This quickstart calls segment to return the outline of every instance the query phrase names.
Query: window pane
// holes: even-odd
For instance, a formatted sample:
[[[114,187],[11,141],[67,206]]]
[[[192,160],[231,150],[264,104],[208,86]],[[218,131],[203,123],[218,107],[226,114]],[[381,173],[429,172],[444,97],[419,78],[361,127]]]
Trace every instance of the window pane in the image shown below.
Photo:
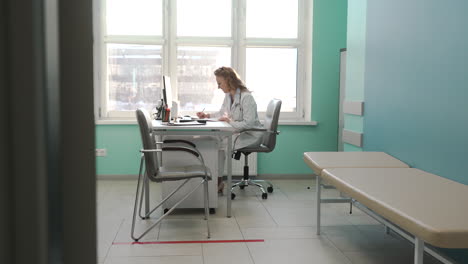
[[[297,38],[298,14],[298,0],[248,0],[246,8],[246,36],[249,38]]]
[[[227,37],[231,36],[231,0],[177,0],[177,36],[202,36],[223,37]]]
[[[246,83],[248,88],[252,91],[257,103],[258,111],[265,111],[268,103],[272,98],[277,98],[282,100],[282,112],[296,112],[296,102],[297,90],[296,85],[297,57],[297,49],[291,48],[247,48],[246,59]]]
[[[107,73],[108,89],[108,111],[123,111],[127,110],[132,111],[140,107],[144,107],[150,110],[161,97],[161,46],[149,45],[107,44]]]
[[[230,66],[231,49],[227,47],[196,47],[180,46],[177,52],[177,75],[178,97],[182,111],[195,112],[205,109],[205,111],[218,111],[224,98],[224,93],[217,88],[215,77],[213,73],[218,67],[225,66]]]
[[[162,35],[162,0],[106,0],[106,13],[107,35]]]

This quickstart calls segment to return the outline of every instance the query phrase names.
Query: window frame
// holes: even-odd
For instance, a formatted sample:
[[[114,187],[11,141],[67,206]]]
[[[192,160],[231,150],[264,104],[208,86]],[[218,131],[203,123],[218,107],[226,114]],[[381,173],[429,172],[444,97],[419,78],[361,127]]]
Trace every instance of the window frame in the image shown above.
[[[107,58],[106,44],[110,43],[121,44],[146,44],[162,46],[162,70],[161,74],[171,76],[171,82],[173,89],[173,98],[178,98],[177,79],[177,46],[231,47],[231,66],[236,69],[241,76],[246,76],[246,48],[297,48],[296,95],[296,112],[281,112],[280,119],[280,124],[317,124],[311,120],[312,78],[312,0],[298,0],[298,39],[292,39],[246,38],[246,0],[231,1],[231,37],[186,37],[176,36],[177,28],[177,14],[176,10],[177,4],[176,0],[162,0],[163,7],[162,36],[130,36],[106,35],[106,0],[98,0],[93,2],[94,8],[94,20],[95,44],[94,48],[95,54],[94,58],[95,72],[95,114],[97,123],[111,123],[115,124],[124,123],[136,123],[133,111],[107,111],[107,98],[108,94],[107,77]],[[259,110],[259,118],[263,119],[265,113]]]

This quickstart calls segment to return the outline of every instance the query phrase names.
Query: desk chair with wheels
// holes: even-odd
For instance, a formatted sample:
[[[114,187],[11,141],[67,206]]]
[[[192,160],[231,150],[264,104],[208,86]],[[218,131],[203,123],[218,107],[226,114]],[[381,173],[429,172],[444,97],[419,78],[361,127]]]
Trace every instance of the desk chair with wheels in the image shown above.
[[[276,143],[276,136],[281,132],[277,131],[277,130],[282,101],[278,99],[274,99],[269,102],[265,116],[264,125],[265,128],[261,129],[247,129],[242,132],[251,131],[264,131],[263,140],[259,146],[255,147],[248,147],[240,149],[237,149],[233,156],[236,159],[240,159],[240,155],[243,154],[244,156],[244,171],[242,180],[232,185],[231,192],[231,199],[234,199],[236,195],[233,191],[236,187],[243,189],[247,186],[252,185],[256,186],[260,188],[262,192],[262,199],[267,199],[268,195],[267,193],[273,193],[273,186],[270,182],[263,180],[252,180],[249,176],[248,155],[254,152],[261,153],[268,153],[274,150]],[[268,184],[267,191],[261,183],[265,183]],[[235,147],[235,141],[234,144]]]
[[[137,241],[144,236],[168,215],[181,203],[186,199],[199,187],[203,185],[204,189],[204,199],[205,219],[207,222],[207,237],[210,238],[210,231],[208,223],[209,210],[208,191],[208,182],[211,178],[209,168],[205,166],[203,158],[199,151],[189,144],[182,142],[172,142],[170,143],[156,142],[152,130],[152,125],[150,117],[148,113],[145,109],[138,109],[136,112],[137,119],[140,129],[143,148],[141,151],[141,159],[132,220],[131,235],[132,239]],[[170,210],[166,211],[148,228],[139,235],[135,235],[135,222],[138,209],[141,219],[148,219],[153,212],[162,206],[165,202],[182,188],[189,180],[194,178],[200,178],[200,182],[189,192],[183,196]],[[165,197],[152,209],[144,215],[141,214],[141,209],[144,198],[144,193],[148,188],[149,181],[161,183],[167,181],[182,181],[181,184]],[[172,167],[160,166],[158,154],[167,151],[181,151],[190,153],[198,158],[200,162],[200,165],[176,166]]]

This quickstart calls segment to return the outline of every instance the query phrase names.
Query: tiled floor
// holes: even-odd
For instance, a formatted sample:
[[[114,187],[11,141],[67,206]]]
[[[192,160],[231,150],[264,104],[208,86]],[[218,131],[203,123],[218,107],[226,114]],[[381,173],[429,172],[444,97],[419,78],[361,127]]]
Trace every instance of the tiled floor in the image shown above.
[[[131,242],[130,229],[136,181],[128,180],[98,180],[97,186],[98,230],[98,264],[146,264],[153,263],[176,264],[180,263],[209,264],[229,263],[282,264],[318,263],[323,264],[354,263],[359,264],[396,263],[400,264],[413,263],[413,245],[395,235],[385,235],[383,226],[356,208],[350,216],[348,204],[322,204],[322,236],[315,235],[316,218],[315,213],[315,181],[303,179],[279,180],[271,180],[275,187],[274,193],[270,194],[267,200],[262,200],[258,191],[251,186],[237,192],[237,196],[233,203],[233,217],[226,219],[226,196],[220,197],[220,205],[215,214],[210,216],[211,240],[264,239],[264,242],[172,244],[113,244],[120,242]],[[169,241],[206,240],[206,228],[202,210],[179,210],[164,220],[144,237],[141,241]],[[328,189],[323,191],[323,195],[333,197],[338,195],[336,190]],[[152,195],[158,201],[158,184],[152,184]],[[425,263],[435,264],[440,262],[425,254]],[[148,226],[151,220],[137,222],[137,227]]]

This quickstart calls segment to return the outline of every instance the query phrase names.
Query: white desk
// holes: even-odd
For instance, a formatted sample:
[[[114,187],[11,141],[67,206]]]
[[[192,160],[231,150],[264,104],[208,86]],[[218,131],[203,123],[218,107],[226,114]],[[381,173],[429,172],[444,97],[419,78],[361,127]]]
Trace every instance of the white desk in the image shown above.
[[[153,131],[154,135],[200,135],[223,136],[227,137],[228,141],[227,146],[227,186],[227,190],[230,191],[232,183],[232,161],[231,157],[232,149],[232,136],[235,130],[232,126],[225,122],[218,122],[210,121],[203,125],[191,125],[175,126],[165,125],[159,120],[153,120],[152,123]],[[227,199],[227,217],[231,217],[231,195],[226,195]],[[146,205],[149,206],[149,188],[145,192]],[[149,207],[146,208],[149,210]]]

